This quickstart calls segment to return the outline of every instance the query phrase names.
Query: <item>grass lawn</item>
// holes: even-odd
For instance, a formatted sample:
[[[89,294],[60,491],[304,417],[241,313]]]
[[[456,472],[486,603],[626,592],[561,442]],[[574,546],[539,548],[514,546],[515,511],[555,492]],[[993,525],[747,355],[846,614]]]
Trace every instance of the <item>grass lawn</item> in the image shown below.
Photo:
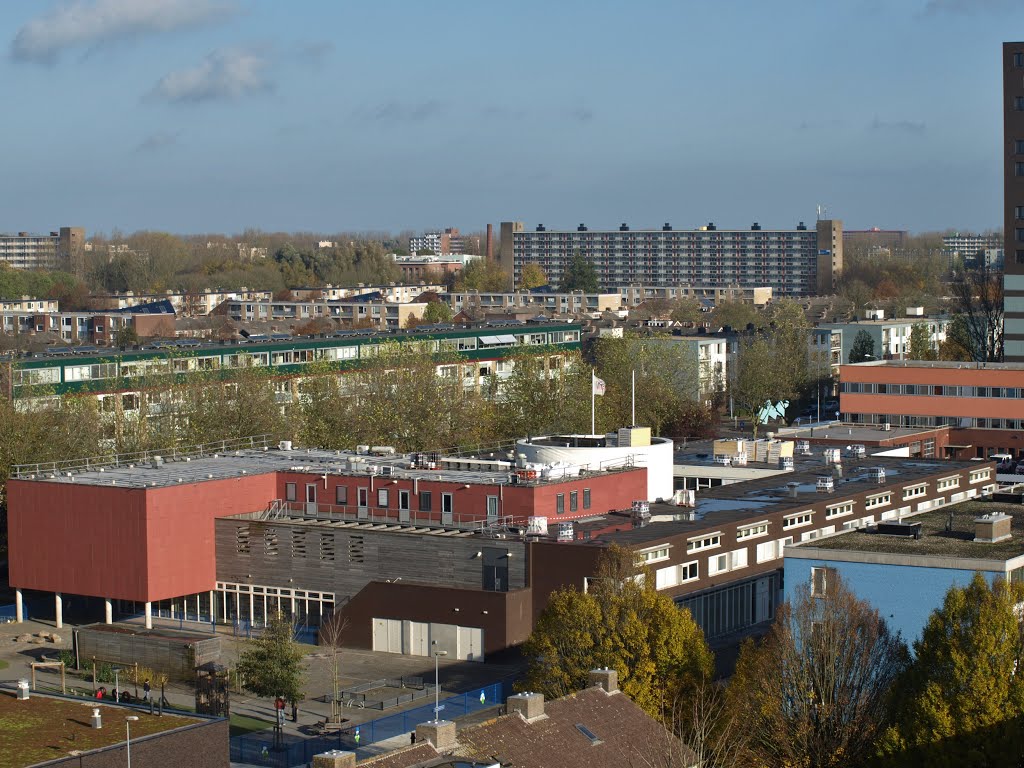
[[[269,721],[232,713],[230,716],[230,736],[232,737],[260,731],[272,727],[273,723]]]
[[[4,660],[0,660],[0,670],[3,670],[8,668],[9,667],[9,663],[8,662]]]

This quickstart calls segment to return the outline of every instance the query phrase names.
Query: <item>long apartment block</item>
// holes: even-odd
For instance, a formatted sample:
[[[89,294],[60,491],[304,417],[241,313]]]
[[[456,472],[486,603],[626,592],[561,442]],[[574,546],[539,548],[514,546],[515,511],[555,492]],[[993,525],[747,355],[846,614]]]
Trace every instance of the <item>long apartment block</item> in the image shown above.
[[[614,291],[624,286],[640,284],[650,286],[704,285],[769,286],[777,296],[799,297],[831,293],[842,269],[842,221],[820,219],[812,229],[801,222],[794,230],[766,229],[756,223],[744,230],[723,230],[711,223],[696,230],[675,230],[667,223],[659,229],[632,230],[624,223],[616,230],[592,230],[582,223],[574,230],[550,230],[541,224],[531,231],[521,222],[502,222],[499,263],[519,283],[525,264],[539,265],[553,284],[557,284],[577,252],[595,266],[601,291]]]

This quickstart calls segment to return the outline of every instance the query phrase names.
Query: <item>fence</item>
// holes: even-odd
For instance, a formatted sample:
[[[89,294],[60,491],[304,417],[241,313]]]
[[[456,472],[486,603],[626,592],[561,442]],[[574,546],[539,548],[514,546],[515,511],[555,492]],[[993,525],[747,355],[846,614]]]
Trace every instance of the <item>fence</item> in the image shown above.
[[[278,748],[273,747],[273,735],[271,731],[234,737],[230,739],[230,758],[232,762],[277,768],[290,768],[310,763],[314,755],[330,750],[339,748],[351,750],[415,731],[416,725],[435,719],[434,707],[432,703],[409,710],[355,725],[335,735],[293,740]],[[443,699],[440,703],[439,717],[448,720],[502,704],[512,692],[513,677],[509,677],[496,683]]]
[[[12,623],[17,620],[15,604],[6,605],[0,606],[0,623]],[[28,605],[23,605],[24,620],[29,620],[28,609]]]

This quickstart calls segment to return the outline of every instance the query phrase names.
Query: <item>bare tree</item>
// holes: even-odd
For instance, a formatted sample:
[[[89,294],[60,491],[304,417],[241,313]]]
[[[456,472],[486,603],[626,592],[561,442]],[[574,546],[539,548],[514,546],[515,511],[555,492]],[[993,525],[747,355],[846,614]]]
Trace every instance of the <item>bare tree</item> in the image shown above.
[[[898,633],[892,634],[877,612],[847,589],[833,569],[815,569],[813,589],[805,583],[797,587],[794,603],[783,605],[766,640],[759,647],[748,641],[741,652],[729,691],[731,705],[750,735],[753,755],[765,766],[816,768],[840,764],[857,765],[870,755],[889,718],[890,689],[907,666],[909,653]]]
[[[346,629],[349,625],[349,619],[336,613],[320,628],[320,637],[321,645],[327,649],[329,672],[331,676],[332,686],[331,715],[332,721],[337,721],[340,717],[340,685],[342,638]]]
[[[978,268],[962,272],[951,284],[955,312],[963,317],[971,344],[973,357],[976,362],[1001,361],[1003,354],[1003,274],[991,269],[984,260]]]

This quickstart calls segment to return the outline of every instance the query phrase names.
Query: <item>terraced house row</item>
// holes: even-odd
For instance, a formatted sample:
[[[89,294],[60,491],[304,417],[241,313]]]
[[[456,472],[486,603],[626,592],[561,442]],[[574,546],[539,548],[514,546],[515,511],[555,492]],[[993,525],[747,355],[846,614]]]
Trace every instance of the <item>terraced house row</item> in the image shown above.
[[[40,356],[0,358],[4,392],[10,399],[23,400],[94,392],[102,401],[120,394],[123,407],[134,408],[140,393],[171,382],[186,381],[190,375],[205,374],[229,379],[234,371],[254,367],[266,369],[278,380],[279,399],[284,402],[298,397],[298,384],[315,363],[320,374],[324,364],[340,372],[357,370],[398,343],[437,357],[439,375],[461,377],[467,388],[479,387],[489,377],[506,378],[514,367],[512,356],[528,348],[546,356],[546,367],[557,370],[563,365],[567,353],[580,349],[581,325],[568,323],[507,322],[465,326],[450,325],[423,327],[414,331],[343,331],[317,337],[293,337],[286,335],[255,336],[242,342],[203,343],[187,340],[123,351],[84,347],[55,348]]]

